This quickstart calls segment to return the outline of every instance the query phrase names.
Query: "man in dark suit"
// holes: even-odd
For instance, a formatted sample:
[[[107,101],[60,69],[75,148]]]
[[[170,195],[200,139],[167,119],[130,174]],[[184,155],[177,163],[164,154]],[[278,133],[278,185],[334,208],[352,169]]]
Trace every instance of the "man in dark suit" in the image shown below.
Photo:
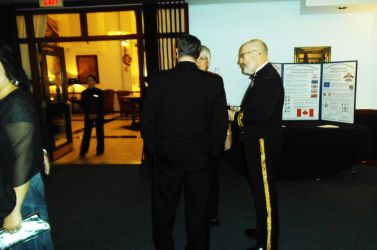
[[[97,145],[96,149],[97,155],[103,154],[104,150],[104,95],[101,89],[94,87],[97,82],[97,78],[93,75],[88,75],[87,80],[88,88],[82,92],[81,97],[81,103],[83,108],[84,114],[84,133],[81,146],[80,152],[80,156],[83,157],[87,153],[89,146],[92,129],[95,125],[96,129]]]
[[[251,82],[247,90],[244,95],[239,112],[229,111],[230,120],[233,120],[238,129],[238,139],[242,145],[249,181],[253,195],[256,212],[256,229],[249,229],[244,232],[251,237],[256,237],[257,245],[249,249],[266,250],[277,249],[279,232],[277,202],[277,197],[274,179],[276,175],[282,140],[281,129],[282,115],[282,111],[284,99],[284,90],[281,79],[278,73],[268,60],[268,49],[265,43],[258,39],[254,39],[243,44],[239,50],[239,58],[238,63],[241,68],[243,73],[250,76]]]
[[[201,44],[199,39],[191,35],[184,35],[176,41],[178,63],[175,68],[152,75],[144,100],[141,119],[141,130],[146,147],[153,157],[154,161],[152,174],[153,178],[152,190],[152,221],[154,242],[157,250],[174,250],[174,243],[172,236],[176,210],[179,202],[182,189],[184,190],[187,242],[186,250],[209,250],[208,235],[208,196],[211,178],[210,162],[212,157],[217,157],[224,149],[228,117],[225,93],[221,76],[199,70],[195,63],[200,53]]]

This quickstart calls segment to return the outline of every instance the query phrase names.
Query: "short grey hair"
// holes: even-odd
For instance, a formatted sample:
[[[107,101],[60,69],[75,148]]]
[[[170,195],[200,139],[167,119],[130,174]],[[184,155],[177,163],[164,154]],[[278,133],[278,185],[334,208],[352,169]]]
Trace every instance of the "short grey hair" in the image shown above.
[[[207,47],[203,45],[202,44],[200,53],[199,58],[200,56],[204,56],[204,57],[208,58],[208,62],[210,65],[211,59],[211,53],[208,47]]]
[[[186,56],[190,56],[194,58],[195,60],[199,57],[201,46],[201,41],[196,37],[192,35],[188,34],[184,34],[179,38],[177,38],[176,45],[178,52],[178,57]]]

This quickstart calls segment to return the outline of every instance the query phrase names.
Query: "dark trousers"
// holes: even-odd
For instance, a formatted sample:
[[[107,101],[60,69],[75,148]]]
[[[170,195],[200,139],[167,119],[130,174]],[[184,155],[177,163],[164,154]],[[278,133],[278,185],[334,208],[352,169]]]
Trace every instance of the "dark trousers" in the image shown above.
[[[140,164],[140,169],[141,173],[145,175],[145,177],[149,179],[151,175],[152,171],[152,167],[153,161],[152,155],[148,152],[148,149],[147,149],[144,144],[143,151],[143,155],[141,165]]]
[[[211,170],[208,164],[208,157],[177,159],[163,159],[156,156],[153,164],[152,205],[152,223],[154,243],[157,250],[174,250],[174,241],[172,237],[172,233],[175,221],[176,212],[180,199],[181,193],[183,189],[185,204],[186,236],[187,241],[186,250],[209,250],[208,197],[211,175]]]
[[[242,143],[243,146],[245,159],[249,182],[253,195],[256,212],[257,245],[265,250],[274,250],[278,249],[279,228],[278,212],[277,195],[275,181],[277,170],[278,162],[280,155],[281,141],[280,136],[268,136],[263,138],[248,140]]]
[[[88,152],[91,134],[92,129],[95,125],[96,129],[97,145],[96,149],[97,153],[102,153],[104,150],[104,119],[103,117],[99,117],[98,119],[92,120],[85,118],[84,125],[84,133],[81,145],[81,149],[79,153],[84,154]]]
[[[219,177],[220,158],[216,157],[211,162],[212,173],[210,189],[209,198],[209,219],[217,219],[218,217],[218,211],[219,195],[220,183],[219,185],[220,179],[219,181],[220,175]]]

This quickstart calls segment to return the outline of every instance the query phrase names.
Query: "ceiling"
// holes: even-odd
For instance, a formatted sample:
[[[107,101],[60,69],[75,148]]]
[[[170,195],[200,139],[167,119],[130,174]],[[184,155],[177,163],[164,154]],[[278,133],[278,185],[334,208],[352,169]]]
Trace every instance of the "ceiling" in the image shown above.
[[[337,13],[365,12],[377,12],[377,0],[187,0],[188,3],[194,5],[214,4],[223,3],[239,3],[262,2],[274,2],[291,1],[300,2],[302,14],[314,14]]]
[[[131,4],[143,2],[151,3],[149,2],[154,2],[157,0],[63,0],[65,4],[66,3],[69,3],[70,6],[79,4],[84,3],[87,5],[97,5],[102,4],[100,5],[111,4]],[[0,4],[33,4],[38,6],[40,1],[41,0],[0,0]]]
[[[301,0],[301,13],[305,14],[338,13],[366,12],[377,12],[377,0]]]
[[[228,3],[242,3],[259,2],[272,2],[293,1],[300,1],[298,0],[185,0],[190,4],[198,4],[196,5],[205,4],[211,4]]]
[[[266,2],[272,2],[293,1],[300,2],[302,14],[311,14],[334,13],[366,12],[377,12],[377,0],[185,0],[191,5],[204,5],[211,4],[234,3]],[[91,4],[99,5],[116,3],[118,4],[123,3],[127,4],[131,3],[144,2],[153,2],[158,0],[126,0],[122,1],[120,0],[114,1],[108,0],[104,1],[98,0],[91,1],[87,0],[64,0],[65,3],[70,3],[69,6],[78,6],[79,2],[89,3]],[[8,3],[22,4],[26,3],[30,4],[34,4],[38,5],[39,0],[0,0],[0,4],[10,4]],[[339,7],[346,7],[340,10]]]

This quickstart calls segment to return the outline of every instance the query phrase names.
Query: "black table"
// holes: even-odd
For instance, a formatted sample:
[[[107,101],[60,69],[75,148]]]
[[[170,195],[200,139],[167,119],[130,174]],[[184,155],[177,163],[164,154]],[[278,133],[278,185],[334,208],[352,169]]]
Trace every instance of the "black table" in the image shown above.
[[[130,103],[132,119],[132,124],[131,122],[130,128],[134,130],[139,130],[140,124],[136,121],[139,116],[140,110],[140,106],[141,98],[140,94],[135,94],[137,95],[128,95],[120,97],[123,100],[125,100],[129,102]]]
[[[361,125],[343,124],[339,124],[328,122],[311,121],[291,122],[285,121],[283,128],[283,146],[280,164],[278,172],[278,179],[285,179],[318,178],[334,174],[344,169],[350,168],[365,159],[367,159],[373,148],[373,143],[370,130],[366,127]],[[244,168],[241,155],[241,150],[239,145],[235,144],[230,152],[225,154],[228,158],[232,166],[244,173]],[[319,128],[318,125],[329,124],[339,126],[339,128]]]
[[[281,164],[279,170],[279,177],[284,178],[317,178],[334,174],[340,170],[352,167],[368,157],[372,150],[373,144],[370,130],[366,127],[361,125],[343,124],[339,124],[327,122],[309,121],[303,122],[284,122],[283,135],[283,147],[281,160]],[[335,125],[340,128],[321,128],[317,126],[326,124]]]

